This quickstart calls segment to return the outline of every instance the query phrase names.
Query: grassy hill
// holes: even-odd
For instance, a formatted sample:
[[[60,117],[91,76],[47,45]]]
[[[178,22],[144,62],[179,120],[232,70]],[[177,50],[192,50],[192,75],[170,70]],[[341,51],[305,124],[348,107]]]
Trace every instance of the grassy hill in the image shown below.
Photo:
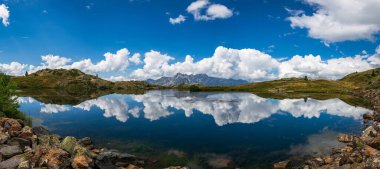
[[[214,87],[197,85],[196,91],[245,91],[259,93],[264,93],[271,94],[279,96],[287,96],[291,95],[300,96],[315,94],[351,94],[353,91],[363,89],[380,89],[380,68],[376,69],[370,70],[363,72],[350,74],[340,80],[335,81],[333,80],[309,80],[302,78],[288,78],[271,81],[259,82],[236,86],[220,86]],[[190,90],[191,87],[194,88],[194,86],[185,86],[183,85],[178,87],[179,89],[186,90]]]
[[[69,94],[90,94],[99,91],[108,91],[112,92],[116,90],[128,91],[131,90],[146,90],[153,86],[143,82],[136,81],[122,82],[116,82],[116,83],[104,80],[95,76],[83,73],[79,70],[73,69],[69,70],[63,69],[45,69],[36,72],[27,76],[17,77],[12,77],[12,81],[14,81],[17,85],[20,90],[48,89],[63,90]]]
[[[372,89],[380,89],[380,68],[376,68],[378,69],[373,69],[366,71],[362,72],[358,72],[350,74],[344,77],[339,81],[341,82],[347,82],[352,83],[357,86],[361,88]]]

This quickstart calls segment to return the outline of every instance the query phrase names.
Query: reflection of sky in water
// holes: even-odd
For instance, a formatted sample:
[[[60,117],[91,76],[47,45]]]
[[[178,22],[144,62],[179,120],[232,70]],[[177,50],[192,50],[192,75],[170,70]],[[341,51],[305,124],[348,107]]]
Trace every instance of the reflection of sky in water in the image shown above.
[[[201,113],[211,115],[214,119],[216,124],[220,126],[235,123],[254,123],[269,117],[275,113],[284,112],[289,113],[296,118],[303,117],[308,118],[319,117],[321,113],[326,113],[330,115],[335,115],[345,117],[351,117],[355,119],[361,118],[362,114],[372,112],[364,108],[352,106],[338,99],[321,100],[309,99],[306,101],[303,99],[289,99],[279,100],[262,98],[250,93],[235,93],[209,94],[201,93],[194,94],[186,92],[164,91],[151,91],[143,95],[110,95],[91,100],[89,100],[72,107],[65,105],[45,104],[41,103],[41,113],[57,113],[69,111],[73,108],[80,109],[90,112],[92,107],[97,107],[104,111],[104,117],[108,118],[113,117],[122,122],[126,122],[130,117],[139,118],[140,115],[149,120],[154,121],[171,115],[175,112],[169,110],[172,108],[185,111],[186,117],[190,117],[195,109]],[[22,104],[35,102],[32,98],[19,98],[19,102]],[[139,105],[129,106],[130,102],[143,103]]]
[[[250,93],[196,93],[169,91],[150,91],[142,95],[124,95],[114,94],[83,102],[74,106],[65,105],[45,104],[28,97],[20,98],[21,110],[35,118],[36,124],[40,124],[45,126],[61,135],[73,135],[78,137],[91,136],[97,143],[139,154],[149,151],[148,156],[158,156],[173,155],[181,158],[185,157],[192,160],[186,162],[192,165],[197,165],[194,157],[206,158],[207,165],[215,167],[219,164],[233,163],[237,166],[252,166],[252,162],[266,167],[274,161],[283,159],[293,155],[306,155],[316,153],[322,153],[339,144],[334,140],[339,132],[359,132],[361,125],[361,115],[372,111],[364,108],[352,106],[338,99],[319,100],[311,99],[287,99],[279,100],[262,98]]]

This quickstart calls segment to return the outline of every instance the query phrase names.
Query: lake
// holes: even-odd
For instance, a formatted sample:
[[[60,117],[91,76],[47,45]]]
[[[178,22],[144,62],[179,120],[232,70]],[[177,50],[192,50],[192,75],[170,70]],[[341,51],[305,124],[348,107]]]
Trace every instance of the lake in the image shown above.
[[[293,156],[307,156],[328,153],[332,147],[342,146],[336,140],[336,136],[340,133],[360,133],[362,129],[362,114],[373,112],[365,108],[352,106],[339,99],[318,100],[309,98],[299,99],[277,99],[263,98],[251,93],[194,93],[168,90],[150,91],[144,94],[112,94],[89,100],[73,105],[48,104],[31,97],[20,97],[18,100],[20,104],[20,110],[32,117],[34,126],[41,125],[62,136],[74,136],[79,138],[88,136],[92,138],[95,144],[124,151],[133,154],[151,159],[152,164],[146,164],[148,168],[162,167],[170,165],[186,165],[192,168],[229,168],[233,167],[250,168],[271,168],[274,162],[287,159]]]

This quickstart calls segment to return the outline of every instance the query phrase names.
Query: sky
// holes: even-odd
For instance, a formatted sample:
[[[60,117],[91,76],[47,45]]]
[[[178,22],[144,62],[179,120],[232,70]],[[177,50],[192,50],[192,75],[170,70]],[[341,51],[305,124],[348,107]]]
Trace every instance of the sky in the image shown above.
[[[41,69],[50,68],[79,69],[87,73],[96,74],[103,78],[115,81],[122,80],[138,80],[155,79],[165,76],[172,76],[177,73],[194,74],[205,74],[216,77],[242,79],[252,82],[270,80],[281,78],[308,76],[312,78],[338,79],[350,73],[380,67],[380,45],[379,41],[380,25],[380,0],[226,0],[174,0],[169,2],[164,0],[0,0],[0,71],[10,75],[22,76],[27,71],[31,73]]]

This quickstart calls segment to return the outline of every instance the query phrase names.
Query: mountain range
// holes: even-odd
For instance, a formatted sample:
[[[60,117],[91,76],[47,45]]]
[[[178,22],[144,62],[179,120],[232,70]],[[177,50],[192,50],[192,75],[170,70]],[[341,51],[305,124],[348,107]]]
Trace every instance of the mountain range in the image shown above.
[[[198,84],[210,86],[227,86],[240,85],[249,83],[248,81],[242,80],[229,79],[221,78],[211,77],[205,74],[188,75],[186,74],[179,73],[172,77],[162,77],[156,80],[150,79],[146,80],[147,83],[156,85],[165,86],[175,86],[183,84]]]

